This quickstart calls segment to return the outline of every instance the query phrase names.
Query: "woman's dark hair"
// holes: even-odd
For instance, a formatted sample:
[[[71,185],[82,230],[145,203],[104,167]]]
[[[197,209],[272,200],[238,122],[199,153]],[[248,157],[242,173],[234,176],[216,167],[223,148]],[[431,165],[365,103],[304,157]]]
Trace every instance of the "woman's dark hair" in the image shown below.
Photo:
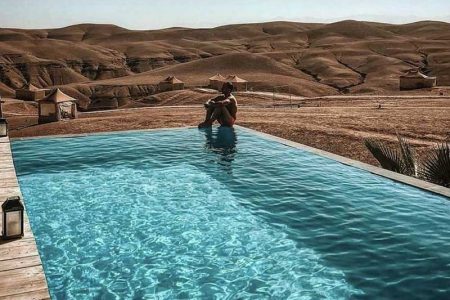
[[[224,85],[224,87],[226,87],[232,91],[234,88],[233,84],[230,82],[225,82]]]

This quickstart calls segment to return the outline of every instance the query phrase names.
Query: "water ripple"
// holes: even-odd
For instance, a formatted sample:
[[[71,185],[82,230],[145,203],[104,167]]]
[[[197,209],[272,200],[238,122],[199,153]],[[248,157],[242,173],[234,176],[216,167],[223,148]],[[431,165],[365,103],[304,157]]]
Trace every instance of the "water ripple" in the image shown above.
[[[144,299],[203,298],[234,299],[346,299],[350,298],[389,299],[450,299],[450,230],[448,224],[450,205],[448,200],[411,187],[240,131],[235,132],[223,128],[206,131],[186,130],[116,134],[64,139],[44,139],[13,142],[13,152],[21,186],[53,298],[60,299]]]

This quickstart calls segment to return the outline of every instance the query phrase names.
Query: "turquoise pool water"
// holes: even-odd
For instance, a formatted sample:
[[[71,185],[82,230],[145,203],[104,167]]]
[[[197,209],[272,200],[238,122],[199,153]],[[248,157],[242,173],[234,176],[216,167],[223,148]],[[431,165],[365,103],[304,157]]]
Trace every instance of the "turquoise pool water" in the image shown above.
[[[52,296],[56,299],[360,299],[450,299],[450,203],[448,199],[365,172],[316,155],[267,140],[241,129],[214,128],[210,130],[187,129],[164,131],[131,132],[70,138],[54,138],[13,141],[13,153],[20,183]]]

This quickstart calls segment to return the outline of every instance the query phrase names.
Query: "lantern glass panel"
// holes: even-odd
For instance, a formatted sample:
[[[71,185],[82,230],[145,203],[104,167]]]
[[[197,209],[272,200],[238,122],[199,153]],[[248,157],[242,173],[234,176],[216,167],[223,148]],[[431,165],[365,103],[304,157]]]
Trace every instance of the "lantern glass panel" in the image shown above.
[[[19,211],[14,211],[12,212],[7,212],[6,215],[6,236],[13,236],[20,235],[21,233],[21,212]]]
[[[0,122],[0,136],[7,136],[7,124],[2,122]]]

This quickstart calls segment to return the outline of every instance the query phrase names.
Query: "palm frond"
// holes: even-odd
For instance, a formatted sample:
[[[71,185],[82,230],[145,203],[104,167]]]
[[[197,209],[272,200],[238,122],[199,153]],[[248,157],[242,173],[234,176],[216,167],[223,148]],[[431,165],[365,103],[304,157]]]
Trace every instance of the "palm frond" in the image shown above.
[[[450,187],[450,147],[448,143],[443,143],[435,146],[430,152],[427,157],[421,165],[419,171],[419,176],[426,180],[446,187]]]
[[[402,165],[403,169],[400,173],[411,176],[416,176],[416,157],[415,152],[412,147],[407,141],[404,137],[400,136],[397,132],[397,138],[399,142],[401,156],[402,158]]]
[[[380,141],[372,139],[365,139],[364,142],[367,148],[378,161],[383,168],[392,171],[400,173],[404,170],[402,159],[401,155],[398,150],[390,147],[384,143]]]

